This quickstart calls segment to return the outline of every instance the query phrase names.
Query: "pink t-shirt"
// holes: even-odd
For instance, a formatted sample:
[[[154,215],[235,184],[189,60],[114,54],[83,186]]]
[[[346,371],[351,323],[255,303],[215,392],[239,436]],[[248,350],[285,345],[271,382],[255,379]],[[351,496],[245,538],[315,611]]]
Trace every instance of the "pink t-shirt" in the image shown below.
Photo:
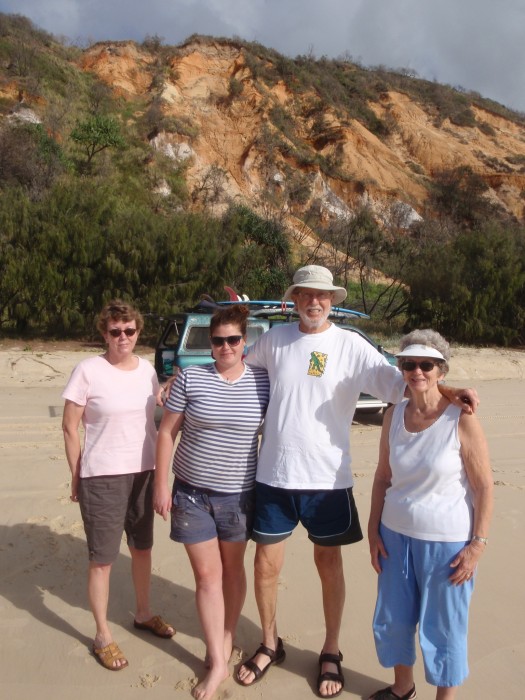
[[[84,359],[75,367],[63,393],[63,398],[85,407],[82,419],[85,431],[84,446],[81,459],[80,478],[134,473],[155,469],[155,454],[156,430],[154,419],[158,382],[155,371],[150,362],[140,358],[136,369],[129,371],[117,369],[101,356]]]

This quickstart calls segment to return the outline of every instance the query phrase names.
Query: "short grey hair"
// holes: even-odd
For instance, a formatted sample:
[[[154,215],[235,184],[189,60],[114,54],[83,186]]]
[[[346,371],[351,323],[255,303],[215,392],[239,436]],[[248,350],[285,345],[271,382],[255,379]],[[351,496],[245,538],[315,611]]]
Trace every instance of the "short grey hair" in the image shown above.
[[[432,347],[440,352],[446,360],[436,360],[436,363],[444,374],[448,373],[449,367],[448,361],[450,358],[450,344],[438,332],[431,329],[417,329],[402,337],[400,341],[400,351],[402,351],[407,347],[414,344],[426,345]],[[398,367],[401,361],[406,358],[398,358]]]

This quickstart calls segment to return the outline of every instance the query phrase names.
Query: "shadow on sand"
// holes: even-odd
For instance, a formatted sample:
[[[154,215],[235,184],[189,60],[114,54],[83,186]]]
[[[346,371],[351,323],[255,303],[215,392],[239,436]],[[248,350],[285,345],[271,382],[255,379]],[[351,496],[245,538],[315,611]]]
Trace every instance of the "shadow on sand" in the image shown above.
[[[92,638],[85,635],[65,618],[54,612],[48,604],[53,597],[57,597],[69,608],[84,610],[90,614],[86,593],[86,578],[87,558],[85,541],[69,532],[56,532],[46,523],[24,523],[11,526],[0,525],[0,594],[15,607],[28,613],[43,626],[52,628],[91,648]],[[153,573],[151,597],[154,610],[160,612],[176,626],[178,632],[192,637],[203,638],[195,608],[194,591]],[[129,556],[122,554],[117,559],[112,569],[109,615],[109,623],[132,628],[134,596],[132,588]],[[315,695],[318,652],[302,649],[285,642],[287,652],[286,671],[306,679]],[[242,615],[239,625],[238,642],[250,656],[260,642],[259,625]],[[346,689],[361,697],[367,697],[375,683],[370,677],[355,672],[342,664],[346,679]],[[203,674],[202,658],[198,658],[178,643],[174,637],[173,656],[198,676]],[[165,641],[148,635],[147,642],[165,650]],[[94,633],[94,623],[89,619]],[[181,557],[185,555],[181,548]]]

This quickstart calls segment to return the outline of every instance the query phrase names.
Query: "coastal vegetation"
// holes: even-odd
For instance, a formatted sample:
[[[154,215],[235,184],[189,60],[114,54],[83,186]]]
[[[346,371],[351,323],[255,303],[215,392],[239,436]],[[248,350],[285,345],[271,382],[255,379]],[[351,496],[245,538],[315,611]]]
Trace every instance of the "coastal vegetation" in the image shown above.
[[[350,290],[347,304],[370,315],[375,328],[396,329],[430,326],[458,342],[517,345],[525,341],[525,225],[487,194],[487,182],[468,165],[437,170],[431,179],[421,177],[428,194],[420,217],[409,220],[402,208],[381,218],[365,198],[348,217],[326,221],[311,195],[312,172],[361,188],[346,168],[341,149],[323,150],[337,136],[327,123],[327,109],[338,118],[338,129],[355,119],[379,140],[391,138],[397,125],[374,108],[389,90],[400,90],[424,106],[437,125],[448,123],[490,133],[491,126],[479,121],[474,108],[480,107],[520,125],[524,117],[476,95],[420,79],[401,70],[365,69],[348,58],[285,57],[254,42],[193,36],[177,47],[166,46],[159,37],[147,37],[142,47],[152,59],[148,66],[151,82],[147,96],[124,99],[91,73],[78,68],[81,49],[40,30],[23,16],[0,15],[0,334],[21,336],[88,337],[94,332],[93,319],[104,302],[115,296],[131,299],[149,316],[147,330],[154,335],[156,318],[195,304],[204,293],[221,299],[225,283],[252,298],[280,298],[298,264],[330,262],[335,277]],[[294,96],[286,106],[274,103],[267,108],[267,119],[256,140],[257,148],[267,154],[269,170],[277,152],[285,161],[286,186],[265,186],[250,202],[223,196],[227,174],[218,161],[199,179],[188,177],[189,161],[169,159],[162,150],[153,151],[150,142],[163,130],[194,141],[199,137],[198,126],[183,114],[167,113],[161,94],[167,80],[177,80],[171,61],[189,46],[211,42],[243,49],[245,69],[262,94],[281,84]],[[227,110],[244,97],[247,88],[240,74],[229,78],[226,95],[217,100],[217,109]],[[511,153],[495,170],[518,172],[525,170],[525,155]],[[318,243],[306,249],[301,240],[301,225]],[[29,104],[38,106],[38,122],[24,114]],[[291,232],[290,213],[300,222]],[[418,173],[419,164],[406,166]]]

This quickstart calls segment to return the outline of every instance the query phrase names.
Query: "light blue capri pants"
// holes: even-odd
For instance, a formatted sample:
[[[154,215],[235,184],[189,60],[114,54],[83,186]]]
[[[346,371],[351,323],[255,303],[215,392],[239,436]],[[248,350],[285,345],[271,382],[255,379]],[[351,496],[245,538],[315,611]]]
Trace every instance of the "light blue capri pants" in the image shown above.
[[[448,579],[453,572],[450,564],[467,542],[436,542],[417,539],[399,534],[382,525],[379,531],[389,557],[380,559],[382,570],[378,578],[378,596],[373,621],[373,629],[378,659],[382,666],[389,668],[398,665],[413,666],[416,660],[415,643],[416,628],[419,623],[419,640],[424,662],[426,680],[429,684],[440,687],[454,687],[462,684],[468,675],[467,645],[468,611],[474,584],[473,579],[460,585],[452,585]]]

